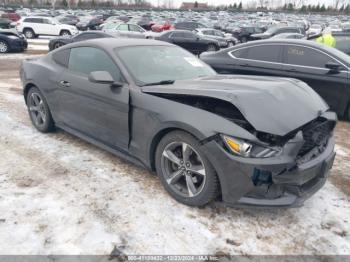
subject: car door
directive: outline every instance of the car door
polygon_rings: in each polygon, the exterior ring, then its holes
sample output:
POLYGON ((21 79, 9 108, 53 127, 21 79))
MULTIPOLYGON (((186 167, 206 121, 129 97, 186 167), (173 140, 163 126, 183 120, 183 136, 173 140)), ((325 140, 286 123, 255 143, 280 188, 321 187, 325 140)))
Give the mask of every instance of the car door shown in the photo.
POLYGON ((182 32, 174 32, 170 34, 169 37, 170 42, 186 49, 188 49, 187 41, 184 37, 184 33, 182 32))
POLYGON ((230 66, 230 72, 233 72, 241 74, 258 75, 274 76, 278 76, 284 73, 281 66, 282 59, 281 55, 282 49, 279 45, 267 44, 261 44, 243 48, 239 48, 229 53, 229 55, 233 58, 232 63, 230 66))
POLYGON ((116 29, 118 32, 120 36, 125 37, 130 37, 129 29, 128 24, 121 24, 117 26, 116 29))
POLYGON ((107 53, 100 49, 92 47, 79 47, 71 49, 69 58, 68 67, 61 76, 59 83, 59 99, 60 103, 59 112, 60 117, 64 125, 109 146, 127 150, 129 139, 129 128, 128 124, 129 104, 129 89, 122 76, 118 67, 107 53), (108 84, 93 83, 89 81, 88 74, 94 71, 106 71, 110 73, 115 81, 125 83, 123 87, 113 87, 108 84))
POLYGON ((201 41, 201 38, 195 34, 191 32, 183 32, 184 42, 184 49, 185 47, 188 51, 189 50, 194 53, 198 53, 201 52, 206 51, 207 47, 207 44, 203 41, 201 41))
POLYGON ((55 27, 56 26, 52 24, 52 21, 46 18, 43 18, 42 20, 42 24, 40 25, 42 33, 40 34, 51 35, 59 35, 59 33, 55 27))
POLYGON ((299 79, 305 82, 315 90, 328 104, 331 108, 339 113, 343 112, 349 100, 348 81, 348 67, 336 58, 318 49, 301 45, 285 45, 283 48, 283 53, 284 71, 286 72, 286 76, 299 79), (340 65, 340 70, 336 72, 326 68, 326 63, 334 63, 340 65))
POLYGON ((133 24, 128 24, 129 28, 129 32, 131 36, 131 37, 136 38, 145 38, 144 33, 143 35, 144 30, 138 26, 133 24))

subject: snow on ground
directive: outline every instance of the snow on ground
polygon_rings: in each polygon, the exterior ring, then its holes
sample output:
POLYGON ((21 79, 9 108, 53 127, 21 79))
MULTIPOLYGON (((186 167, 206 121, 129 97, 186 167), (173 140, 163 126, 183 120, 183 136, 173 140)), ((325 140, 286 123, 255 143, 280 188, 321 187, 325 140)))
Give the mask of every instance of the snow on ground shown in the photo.
MULTIPOLYGON (((182 205, 173 200, 162 188, 160 181, 154 175, 143 169, 139 168, 62 131, 57 131, 50 134, 41 134, 33 128, 27 115, 15 70, 6 72, 0 69, 0 242, 0 254, 109 254, 115 244, 126 254, 325 254, 350 254, 350 206, 349 191, 345 191, 330 179, 323 188, 300 208, 271 210, 265 209, 237 209, 225 207, 222 203, 216 202, 204 208, 193 208, 182 205)), ((347 164, 350 146, 342 141, 336 148, 338 154, 331 177, 344 177, 348 182, 350 168, 347 164)), ((345 139, 350 135, 350 123, 341 123, 336 135, 345 139)))

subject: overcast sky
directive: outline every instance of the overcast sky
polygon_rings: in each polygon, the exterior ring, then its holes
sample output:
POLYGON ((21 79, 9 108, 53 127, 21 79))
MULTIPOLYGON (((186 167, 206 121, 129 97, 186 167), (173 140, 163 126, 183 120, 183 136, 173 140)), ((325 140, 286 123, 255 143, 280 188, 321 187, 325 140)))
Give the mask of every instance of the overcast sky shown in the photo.
MULTIPOLYGON (((325 5, 333 5, 333 4, 335 0, 268 0, 264 2, 272 3, 271 2, 275 5, 282 5, 286 2, 304 2, 306 5, 311 4, 316 4, 320 3, 321 6, 324 2, 325 5)), ((210 5, 226 5, 233 4, 236 2, 237 4, 241 1, 239 0, 197 0, 199 2, 203 3, 207 3, 210 5)), ((178 7, 180 6, 182 2, 193 2, 196 0, 170 0, 174 2, 174 7, 178 7)), ((260 0, 242 0, 243 5, 246 6, 252 4, 252 2, 259 3, 260 3, 260 0)), ((169 1, 169 0, 149 0, 153 5, 158 6, 158 2, 161 6, 164 2, 169 1)), ((346 1, 344 0, 339 0, 339 2, 346 1)))

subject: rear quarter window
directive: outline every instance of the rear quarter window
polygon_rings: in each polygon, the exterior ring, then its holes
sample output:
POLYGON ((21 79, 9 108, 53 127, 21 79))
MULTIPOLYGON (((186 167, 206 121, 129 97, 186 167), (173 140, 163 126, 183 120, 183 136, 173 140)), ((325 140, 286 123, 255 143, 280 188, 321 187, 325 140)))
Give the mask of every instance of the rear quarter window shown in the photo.
POLYGON ((53 61, 58 64, 64 67, 68 67, 70 51, 70 49, 66 49, 62 50, 59 50, 53 53, 52 56, 53 61))

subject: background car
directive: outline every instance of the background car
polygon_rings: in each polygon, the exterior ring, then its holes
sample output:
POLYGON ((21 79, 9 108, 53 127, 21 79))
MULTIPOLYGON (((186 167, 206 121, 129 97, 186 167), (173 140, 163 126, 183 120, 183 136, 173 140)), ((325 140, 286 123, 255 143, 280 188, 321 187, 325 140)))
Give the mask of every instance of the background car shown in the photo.
POLYGON ((86 31, 88 32, 83 32, 79 34, 73 36, 50 39, 49 44, 48 43, 50 52, 51 51, 67 44, 81 41, 90 40, 88 39, 104 38, 115 37, 115 35, 109 33, 97 31, 86 31))
POLYGON ((98 28, 103 22, 101 18, 93 17, 79 17, 80 21, 76 24, 76 26, 80 31, 93 30, 97 30, 98 28))
POLYGON ((154 22, 151 26, 151 30, 154 32, 162 32, 167 30, 171 30, 173 28, 170 22, 166 20, 162 20, 154 22))
POLYGON ((139 26, 135 24, 129 23, 111 23, 105 24, 102 29, 105 32, 115 33, 119 33, 117 34, 122 37, 139 38, 146 38, 145 34, 146 30, 139 26))
POLYGON ((19 52, 23 51, 28 48, 27 47, 28 45, 27 41, 22 34, 18 33, 16 30, 12 29, 0 29, 0 53, 5 53, 15 51, 19 51, 19 52))
POLYGON ((2 13, 1 18, 5 18, 11 20, 12 22, 16 22, 20 20, 21 18, 22 17, 18 14, 14 12, 7 12, 3 14, 2 13))
POLYGON ((201 23, 197 22, 187 21, 188 22, 184 21, 186 22, 179 22, 174 24, 174 28, 180 30, 187 30, 192 31, 198 28, 207 28, 207 26, 201 23))
POLYGON ((67 36, 77 34, 78 32, 77 28, 74 26, 62 24, 53 18, 49 17, 26 17, 19 20, 16 26, 16 29, 24 34, 26 38, 34 38, 40 35, 63 36, 67 36))
POLYGON ((296 33, 280 33, 282 34, 278 34, 270 38, 273 39, 306 39, 306 36, 302 34, 296 33))
POLYGON ((267 39, 279 34, 286 33, 295 33, 305 35, 305 31, 304 28, 287 26, 288 27, 283 27, 279 26, 277 27, 272 27, 268 29, 263 33, 255 34, 253 34, 250 36, 252 40, 256 40, 267 39))
POLYGON ((303 81, 311 87, 327 102, 331 109, 337 112, 340 117, 345 117, 350 119, 350 81, 348 77, 350 70, 350 57, 344 53, 333 48, 307 40, 277 39, 271 40, 254 41, 223 50, 213 54, 205 54, 201 55, 201 59, 210 65, 219 73, 232 74, 263 75, 296 78, 303 81))
POLYGON ((231 27, 227 27, 223 30, 226 30, 224 31, 230 33, 237 39, 241 42, 244 43, 253 40, 253 39, 251 36, 251 35, 259 33, 263 33, 265 30, 259 26, 250 25, 252 26, 247 25, 249 26, 242 26, 236 27, 238 26, 231 27))
POLYGON ((154 37, 154 39, 172 43, 181 47, 195 54, 199 54, 203 52, 210 51, 216 51, 220 49, 220 45, 218 41, 214 39, 199 36, 192 32, 185 30, 172 30, 161 33, 159 36, 154 37))
POLYGON ((237 44, 238 42, 239 41, 235 38, 229 35, 226 35, 221 31, 215 29, 207 28, 199 28, 194 30, 194 32, 198 35, 203 36, 208 38, 212 38, 218 41, 220 46, 220 48, 224 48, 232 46, 237 44))
POLYGON ((0 18, 0 29, 9 29, 11 26, 11 20, 4 18, 0 18))

